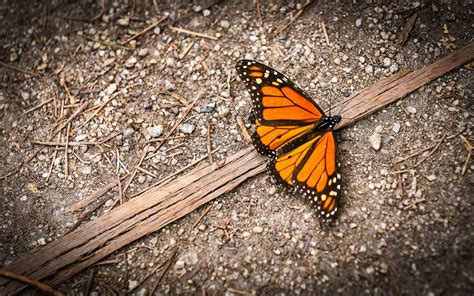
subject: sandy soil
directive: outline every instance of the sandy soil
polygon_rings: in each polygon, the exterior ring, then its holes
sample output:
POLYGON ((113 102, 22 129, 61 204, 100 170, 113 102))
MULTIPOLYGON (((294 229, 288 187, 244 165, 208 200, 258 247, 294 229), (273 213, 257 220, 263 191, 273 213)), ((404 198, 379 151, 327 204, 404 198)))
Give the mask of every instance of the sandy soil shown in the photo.
MULTIPOLYGON (((153 144, 142 166, 152 174, 139 173, 125 193, 126 198, 208 153, 207 135, 209 122, 212 148, 221 147, 214 157, 215 162, 247 146, 235 118, 239 116, 249 123, 251 101, 233 67, 242 58, 254 59, 279 69, 326 107, 340 99, 402 69, 419 69, 473 40, 473 1, 368 1, 317 1, 281 32, 302 6, 302 2, 260 1, 261 23, 254 1, 181 1, 102 1, 64 1, 54 1, 46 5, 40 1, 4 1, 0 7, 1 61, 15 68, 0 67, 0 175, 8 174, 40 147, 32 141, 49 141, 53 130, 87 101, 87 110, 70 123, 70 142, 96 142, 118 132, 105 144, 69 146, 67 162, 63 147, 48 146, 14 175, 0 180, 0 262, 4 269, 22 254, 62 237, 78 220, 82 213, 71 213, 68 208, 118 175, 123 175, 140 157, 147 142, 167 133, 199 91, 205 92, 180 127, 158 151, 153 144), (406 44, 399 50, 400 33, 412 14, 419 14, 406 44), (120 43, 167 14, 168 20, 121 47, 120 43), (172 26, 206 34, 213 39, 172 31, 172 26), (117 94, 98 114, 86 123, 94 108, 117 94), (123 165, 116 169, 118 154, 123 165), (326 27, 328 41, 322 30, 321 23, 326 27), (44 102, 48 102, 35 110, 30 109, 44 102)), ((157 265, 163 263, 178 246, 176 257, 156 288, 159 293, 216 295, 279 294, 367 294, 472 295, 474 288, 472 162, 466 162, 468 153, 462 137, 472 143, 473 79, 472 66, 464 66, 436 80, 398 102, 336 133, 344 183, 341 211, 334 223, 321 225, 313 208, 300 198, 286 194, 274 185, 267 174, 259 175, 214 201, 202 222, 192 228, 205 207, 111 255, 107 262, 79 274, 57 288, 72 293, 123 294, 136 286, 157 265), (404 161, 396 162, 414 153, 435 145, 443 138, 439 146, 404 161), (226 222, 230 240, 217 225, 226 222), (368 139, 381 136, 380 149, 368 139)), ((159 271, 134 290, 139 295, 148 294, 161 276, 159 271)), ((86 220, 93 219, 114 207, 114 191, 102 198, 110 199, 86 220)), ((65 142, 66 129, 62 131, 61 142, 65 142)))

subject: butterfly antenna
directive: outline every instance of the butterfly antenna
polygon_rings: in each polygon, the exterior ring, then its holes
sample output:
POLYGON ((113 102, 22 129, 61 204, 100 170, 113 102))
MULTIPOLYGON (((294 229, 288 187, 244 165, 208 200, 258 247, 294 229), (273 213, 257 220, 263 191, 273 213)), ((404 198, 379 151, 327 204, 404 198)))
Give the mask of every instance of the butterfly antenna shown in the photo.
POLYGON ((342 114, 343 111, 348 105, 352 100, 354 98, 348 98, 348 100, 344 103, 343 104, 342 108, 340 109, 338 113, 340 114, 338 115, 342 114))

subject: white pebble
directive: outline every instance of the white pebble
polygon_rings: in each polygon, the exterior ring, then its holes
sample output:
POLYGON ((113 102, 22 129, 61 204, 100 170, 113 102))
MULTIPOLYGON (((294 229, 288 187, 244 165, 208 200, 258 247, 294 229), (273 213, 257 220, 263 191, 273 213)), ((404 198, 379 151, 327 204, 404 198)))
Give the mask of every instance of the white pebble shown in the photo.
POLYGON ((252 230, 253 232, 259 234, 257 233, 261 233, 263 232, 263 228, 259 226, 254 226, 252 230))
POLYGON ((195 129, 195 125, 187 123, 185 123, 180 126, 180 131, 187 134, 191 134, 194 130, 195 129))
POLYGON ((375 132, 369 137, 369 141, 372 148, 377 151, 380 150, 381 146, 381 136, 380 134, 375 132))
POLYGON ((390 71, 391 73, 395 73, 398 72, 399 68, 397 64, 395 63, 396 64, 392 64, 390 67, 390 71))
POLYGON ((395 122, 392 127, 392 130, 396 133, 398 133, 399 132, 401 127, 400 123, 396 122, 395 122))
POLYGON ((383 64, 385 67, 389 67, 391 64, 391 59, 386 57, 386 58, 383 59, 383 64))
POLYGON ((109 85, 106 90, 106 93, 109 95, 113 94, 117 89, 117 85, 114 83, 110 85, 109 85))
POLYGON ((220 23, 220 26, 223 28, 228 29, 230 27, 230 23, 226 20, 222 20, 220 23))
POLYGON ((367 65, 365 68, 365 72, 370 75, 371 74, 373 74, 373 69, 372 65, 367 65))
POLYGON ((162 134, 163 130, 163 126, 162 125, 158 125, 156 126, 155 126, 147 128, 148 133, 150 136, 151 137, 156 138, 154 137, 158 137, 162 134))
POLYGON ((356 27, 360 27, 362 24, 362 18, 361 20, 360 18, 356 20, 355 23, 356 27))

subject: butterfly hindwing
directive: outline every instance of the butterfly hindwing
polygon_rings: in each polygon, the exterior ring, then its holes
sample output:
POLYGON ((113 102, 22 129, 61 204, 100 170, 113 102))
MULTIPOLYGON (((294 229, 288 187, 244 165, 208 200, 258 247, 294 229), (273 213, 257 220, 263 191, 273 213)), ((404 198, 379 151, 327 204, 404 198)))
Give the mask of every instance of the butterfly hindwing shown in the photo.
POLYGON ((268 169, 274 177, 275 181, 285 189, 300 195, 308 199, 311 203, 315 203, 318 211, 320 215, 326 218, 333 216, 337 212, 338 196, 341 188, 340 181, 341 176, 337 171, 338 165, 336 161, 335 146, 334 137, 332 132, 325 132, 286 153, 279 156, 271 160, 268 165, 268 169))

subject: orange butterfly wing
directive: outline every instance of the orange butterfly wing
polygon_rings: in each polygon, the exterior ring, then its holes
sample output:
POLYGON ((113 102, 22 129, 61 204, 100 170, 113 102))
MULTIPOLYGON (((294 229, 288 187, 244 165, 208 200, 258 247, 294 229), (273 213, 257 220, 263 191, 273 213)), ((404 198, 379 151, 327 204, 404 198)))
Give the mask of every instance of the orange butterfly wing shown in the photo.
POLYGON ((271 157, 268 168, 276 182, 284 188, 307 197, 312 203, 316 203, 319 214, 326 218, 333 216, 337 212, 338 194, 340 187, 340 175, 337 171, 336 148, 333 133, 329 131, 318 131, 315 127, 325 118, 325 114, 315 102, 282 74, 264 65, 254 61, 242 60, 237 63, 236 68, 239 75, 249 91, 254 105, 254 110, 256 129, 252 137, 254 144, 259 152, 271 157))
POLYGON ((238 75, 245 84, 250 93, 254 106, 254 112, 257 128, 252 138, 255 145, 260 153, 271 157, 276 155, 276 150, 280 148, 285 144, 309 131, 312 127, 324 117, 324 113, 317 104, 298 87, 282 74, 277 71, 254 61, 242 60, 237 63, 236 67, 238 75))

